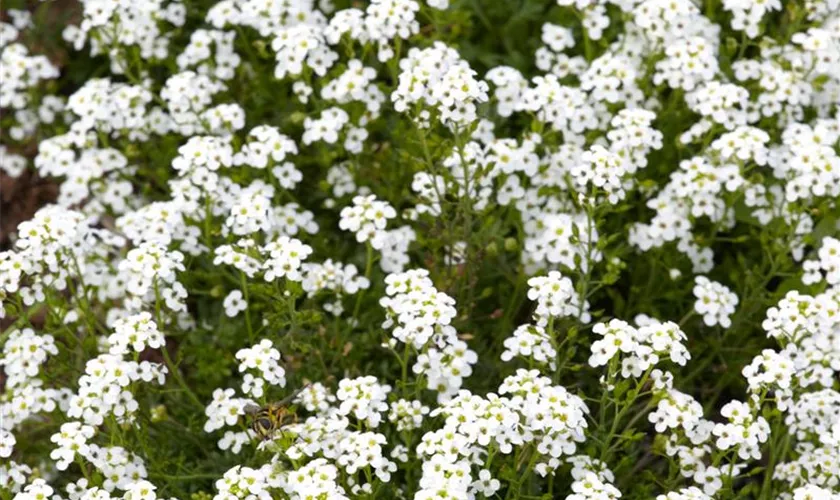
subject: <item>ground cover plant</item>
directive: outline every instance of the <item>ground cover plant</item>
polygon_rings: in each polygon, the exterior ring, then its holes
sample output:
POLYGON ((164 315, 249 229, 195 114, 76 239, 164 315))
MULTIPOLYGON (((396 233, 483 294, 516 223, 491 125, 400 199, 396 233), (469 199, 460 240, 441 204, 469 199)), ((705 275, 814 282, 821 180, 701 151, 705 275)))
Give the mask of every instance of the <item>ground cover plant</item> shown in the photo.
POLYGON ((0 500, 464 499, 840 499, 840 0, 98 0, 38 2, 5 1, 0 20, 0 157, 5 199, 27 196, 26 178, 54 188, 55 196, 22 221, 7 205, 0 254, 0 500))

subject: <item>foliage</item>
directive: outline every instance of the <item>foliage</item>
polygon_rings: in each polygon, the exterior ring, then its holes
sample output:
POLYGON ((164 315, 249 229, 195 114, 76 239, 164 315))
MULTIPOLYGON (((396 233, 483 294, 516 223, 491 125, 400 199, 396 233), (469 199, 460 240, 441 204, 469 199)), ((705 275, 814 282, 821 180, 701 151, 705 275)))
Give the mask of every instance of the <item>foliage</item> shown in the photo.
POLYGON ((840 113, 840 5, 838 1, 642 0, 294 0, 85 0, 79 2, 7 2, 0 27, 0 170, 11 179, 29 170, 59 186, 59 198, 19 225, 11 246, 0 253, 3 391, 0 408, 0 499, 29 499, 438 498, 572 499, 840 498, 840 113))

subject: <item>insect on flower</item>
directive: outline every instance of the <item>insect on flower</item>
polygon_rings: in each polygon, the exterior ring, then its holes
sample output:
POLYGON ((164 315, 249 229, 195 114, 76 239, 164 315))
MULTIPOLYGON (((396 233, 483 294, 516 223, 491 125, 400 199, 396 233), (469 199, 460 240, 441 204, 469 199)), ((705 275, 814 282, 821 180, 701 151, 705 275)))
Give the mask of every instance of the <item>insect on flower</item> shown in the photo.
POLYGON ((251 417, 251 428, 261 440, 266 440, 271 438, 276 431, 280 430, 287 425, 297 422, 297 415, 290 408, 289 403, 310 385, 307 384, 282 400, 261 407, 257 405, 249 404, 244 409, 245 413, 251 417))

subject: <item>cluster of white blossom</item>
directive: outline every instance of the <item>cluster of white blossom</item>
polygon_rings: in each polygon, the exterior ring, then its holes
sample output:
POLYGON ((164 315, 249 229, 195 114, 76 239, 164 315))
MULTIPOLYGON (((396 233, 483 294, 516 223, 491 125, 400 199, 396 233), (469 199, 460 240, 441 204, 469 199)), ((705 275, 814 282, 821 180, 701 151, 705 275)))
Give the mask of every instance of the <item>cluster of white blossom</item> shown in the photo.
POLYGON ((516 357, 521 357, 527 360, 532 360, 541 364, 548 364, 552 371, 556 368, 556 360, 557 352, 553 344, 553 339, 548 335, 543 327, 529 324, 518 326, 511 336, 505 339, 504 344, 505 350, 500 357, 504 361, 509 361, 516 357))
POLYGON ((200 74, 206 74, 222 80, 228 80, 234 77, 236 68, 241 64, 241 58, 234 48, 236 33, 232 31, 197 29, 190 35, 190 42, 176 58, 176 62, 180 70, 194 69, 200 74))
POLYGON ((119 263, 119 277, 125 282, 125 291, 131 296, 126 298, 126 306, 131 309, 140 309, 145 302, 153 304, 161 302, 173 311, 186 311, 184 300, 187 296, 186 288, 177 280, 177 272, 186 270, 183 264, 184 256, 180 251, 169 251, 162 245, 154 243, 143 243, 129 251, 126 258, 119 263))
POLYGON ((732 13, 731 25, 733 29, 745 32, 750 38, 756 38, 759 34, 761 21, 768 12, 777 11, 782 9, 782 3, 778 0, 771 0, 763 2, 750 3, 737 0, 727 0, 723 2, 723 8, 732 13))
POLYGON ((48 205, 40 210, 29 220, 18 225, 18 236, 13 249, 0 252, 0 283, 7 294, 20 293, 27 306, 43 302, 48 290, 66 290, 71 276, 77 277, 83 275, 90 285, 100 286, 104 284, 101 274, 111 272, 101 268, 102 262, 113 249, 124 244, 123 238, 109 231, 94 228, 83 214, 54 205, 48 205))
POLYGON ((370 285, 369 279, 364 276, 358 274, 358 270, 354 264, 346 265, 328 260, 320 264, 306 263, 302 266, 303 276, 302 287, 310 298, 324 291, 337 295, 334 301, 323 305, 325 310, 337 316, 341 315, 344 310, 340 299, 344 295, 352 295, 362 290, 368 289, 370 285))
POLYGON ((695 285, 692 292, 697 299, 693 308, 697 313, 702 315, 704 323, 708 326, 719 325, 724 328, 731 326, 731 317, 738 303, 738 297, 727 288, 719 283, 710 280, 704 276, 697 276, 695 279, 695 285))
POLYGON ((534 462, 537 473, 543 476, 551 473, 562 464, 561 456, 574 454, 578 443, 583 442, 588 410, 582 399, 570 393, 561 386, 552 385, 549 378, 540 375, 538 371, 518 370, 515 375, 507 377, 499 387, 499 396, 492 393, 483 398, 463 389, 452 399, 431 412, 431 416, 445 416, 445 423, 442 428, 425 434, 416 452, 423 457, 423 473, 417 498, 436 498, 436 494, 443 489, 460 499, 477 492, 492 496, 499 488, 500 482, 490 480, 489 471, 480 473, 477 481, 472 480, 471 463, 484 463, 484 457, 490 447, 503 454, 511 454, 515 448, 531 444, 535 446, 534 462))
POLYGON ((123 74, 129 71, 133 58, 138 56, 147 59, 165 59, 169 52, 169 45, 172 34, 171 28, 166 27, 164 23, 177 27, 183 26, 186 20, 187 10, 184 4, 176 1, 152 0, 149 4, 141 5, 128 2, 111 3, 98 0, 83 1, 83 21, 78 25, 68 25, 63 32, 64 39, 73 44, 77 51, 82 49, 86 43, 90 43, 92 55, 106 54, 111 64, 111 71, 118 74, 123 74))
POLYGON ((684 366, 691 357, 684 343, 688 338, 676 323, 670 322, 661 322, 647 318, 637 319, 640 327, 636 328, 623 321, 614 319, 607 323, 597 323, 591 331, 603 337, 592 343, 592 353, 589 359, 589 364, 594 367, 607 365, 617 354, 621 352, 621 377, 638 377, 655 366, 661 358, 666 357, 678 365, 684 366))
POLYGON ((762 326, 768 336, 777 339, 783 348, 780 354, 793 362, 793 377, 797 386, 804 388, 817 384, 827 388, 832 386, 834 378, 840 370, 840 353, 837 348, 840 337, 840 318, 836 317, 840 309, 840 291, 833 287, 815 296, 805 295, 795 291, 788 292, 775 306, 768 309, 762 326))
POLYGON ((243 379, 242 392, 258 399, 263 396, 265 383, 282 387, 286 385, 285 371, 280 362, 280 353, 273 346, 271 340, 263 339, 260 343, 249 348, 241 349, 236 353, 236 357, 239 362, 239 371, 245 374, 243 379), (256 370, 256 376, 252 373, 246 370, 256 370))
POLYGON ((301 272, 303 262, 312 252, 312 248, 304 244, 299 240, 285 236, 281 236, 261 248, 261 252, 267 256, 263 266, 265 273, 264 277, 266 281, 274 281, 281 277, 291 281, 301 281, 303 278, 301 272))
MULTIPOLYGON (((30 12, 20 10, 9 10, 17 14, 11 23, 0 22, 0 107, 6 116, 13 116, 13 123, 4 130, 14 140, 21 141, 33 135, 40 124, 52 124, 65 107, 64 100, 58 96, 48 95, 40 102, 33 102, 33 93, 44 82, 59 77, 59 70, 45 55, 32 55, 25 45, 16 41, 21 33, 32 25, 30 12)), ((18 163, 27 161, 24 157, 10 154, 4 151, 0 160, 0 170, 13 177, 17 177, 26 166, 18 163)))
POLYGON ((223 134, 244 128, 244 110, 237 104, 221 104, 212 106, 214 96, 227 88, 221 80, 214 79, 207 75, 197 73, 191 70, 186 70, 171 76, 160 91, 160 98, 165 104, 170 129, 174 132, 187 136, 191 136, 197 133, 223 134))
POLYGON ((394 109, 399 112, 404 112, 418 103, 423 104, 436 110, 442 123, 458 127, 467 125, 477 120, 477 105, 488 100, 488 86, 486 82, 476 78, 476 73, 455 49, 451 48, 440 42, 436 42, 433 46, 425 49, 412 48, 400 62, 399 84, 391 97, 394 102, 394 109))
MULTIPOLYGON (((38 335, 31 329, 7 331, 8 337, 5 342, 0 363, 6 376, 6 388, 5 397, 0 403, 0 457, 6 458, 10 457, 17 442, 14 432, 19 425, 42 412, 51 412, 60 406, 62 411, 66 411, 66 403, 69 390, 58 390, 44 387, 38 377, 49 356, 59 354, 53 337, 49 335, 38 335)), ((10 466, 17 466, 12 460, 10 466)))
POLYGON ((458 338, 457 333, 451 322, 457 313, 454 299, 436 289, 430 278, 428 270, 419 269, 388 275, 386 279, 386 296, 380 299, 380 305, 385 309, 387 316, 382 328, 392 329, 393 338, 387 344, 398 353, 403 349, 396 346, 398 341, 406 345, 406 352, 418 353, 417 359, 412 369, 415 374, 424 377, 425 387, 438 392, 438 401, 444 401, 456 394, 462 385, 463 379, 471 375, 473 366, 477 361, 477 356, 464 341, 458 338))
POLYGON ((810 284, 818 283, 823 280, 831 286, 835 286, 840 285, 840 239, 831 237, 827 237, 822 240, 820 248, 818 252, 817 259, 803 261, 803 283, 810 284))
MULTIPOLYGON (((139 404, 132 393, 139 382, 164 384, 167 368, 153 362, 129 360, 122 357, 149 347, 163 347, 163 338, 148 313, 141 313, 116 322, 115 331, 107 340, 111 350, 110 354, 102 354, 86 363, 84 375, 79 378, 77 391, 66 394, 67 402, 60 407, 69 419, 50 439, 54 446, 50 455, 58 470, 66 470, 71 463, 81 460, 88 462, 106 478, 102 483, 103 491, 110 492, 119 489, 129 492, 137 481, 148 476, 144 460, 130 450, 117 446, 102 446, 92 442, 101 426, 109 422, 118 422, 120 426, 134 423, 139 404)), ((40 411, 49 411, 53 404, 41 406, 40 411)))
POLYGON ((528 279, 528 284, 530 288, 528 292, 528 298, 538 304, 533 314, 538 326, 546 328, 554 319, 566 317, 574 317, 587 324, 591 320, 588 301, 582 299, 575 289, 571 280, 557 271, 550 271, 547 276, 539 276, 528 279))
POLYGON ((271 498, 269 488, 276 485, 277 481, 271 464, 266 464, 257 469, 239 465, 235 466, 224 473, 223 477, 216 481, 215 486, 218 492, 213 498, 219 500, 252 499, 267 500, 271 498))
POLYGON ((615 480, 614 475, 602 461, 583 455, 568 457, 567 462, 572 464, 571 474, 573 479, 571 487, 573 493, 566 498, 569 500, 608 499, 616 499, 622 496, 621 492, 612 484, 615 480))
POLYGON ((109 353, 116 355, 124 355, 132 351, 139 353, 148 348, 161 348, 165 343, 163 335, 158 329, 157 325, 149 312, 144 311, 139 313, 116 320, 114 324, 115 333, 108 337, 109 353))
POLYGON ((87 362, 84 373, 78 382, 79 389, 70 399, 67 413, 69 417, 80 419, 90 425, 101 425, 106 417, 112 415, 119 420, 131 421, 139 406, 131 391, 132 384, 142 381, 163 384, 167 371, 166 367, 147 361, 127 361, 117 354, 103 354, 87 362))
POLYGON ((353 205, 343 208, 340 215, 339 229, 354 233, 358 242, 363 243, 368 242, 373 248, 380 250, 384 247, 388 237, 387 225, 388 220, 396 217, 396 210, 386 201, 378 200, 374 194, 367 196, 358 196, 353 198, 353 205))
POLYGON ((151 133, 163 134, 168 131, 168 121, 160 114, 160 109, 147 110, 147 106, 154 100, 148 83, 135 85, 114 82, 106 78, 95 78, 89 80, 79 89, 70 96, 67 103, 67 109, 79 118, 71 124, 73 132, 83 134, 94 129, 114 136, 125 135, 133 139, 143 140, 151 133))
POLYGON ((566 213, 541 213, 537 212, 530 215, 534 218, 526 222, 526 237, 524 243, 523 259, 531 273, 547 266, 555 267, 561 265, 570 269, 587 268, 602 258, 600 251, 596 247, 599 236, 593 223, 587 219, 586 215, 570 215, 566 213))

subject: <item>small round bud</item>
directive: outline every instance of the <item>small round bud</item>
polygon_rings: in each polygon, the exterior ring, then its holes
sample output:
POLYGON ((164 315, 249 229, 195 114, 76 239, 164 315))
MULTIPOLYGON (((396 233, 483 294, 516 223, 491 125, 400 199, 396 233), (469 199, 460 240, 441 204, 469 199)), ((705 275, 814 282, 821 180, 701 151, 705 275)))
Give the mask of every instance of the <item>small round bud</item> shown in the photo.
POLYGON ((514 252, 519 249, 517 248, 519 247, 518 240, 515 238, 510 237, 505 239, 504 244, 504 248, 506 252, 514 252))

